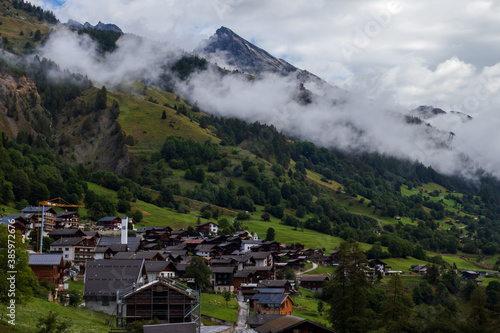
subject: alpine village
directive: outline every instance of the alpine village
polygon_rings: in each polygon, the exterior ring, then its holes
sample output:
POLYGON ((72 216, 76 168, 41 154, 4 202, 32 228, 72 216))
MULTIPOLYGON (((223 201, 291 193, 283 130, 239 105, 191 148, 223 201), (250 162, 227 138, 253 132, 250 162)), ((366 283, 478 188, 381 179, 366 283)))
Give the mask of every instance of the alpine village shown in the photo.
MULTIPOLYGON (((23 0, 1 1, 0 6, 1 53, 0 58, 0 303, 0 332, 145 332, 301 332, 500 332, 500 181, 484 172, 473 180, 442 174, 424 164, 375 152, 351 152, 308 142, 277 130, 273 125, 251 121, 246 117, 224 117, 191 99, 188 91, 177 88, 207 71, 244 80, 259 80, 266 71, 297 77, 295 103, 306 106, 318 97, 303 83, 323 80, 270 55, 223 26, 201 51, 166 54, 161 63, 150 64, 159 75, 152 79, 138 73, 136 79, 111 86, 98 86, 84 73, 71 72, 38 53, 58 31, 93 41, 102 60, 114 52, 120 39, 128 37, 115 24, 61 23, 52 13, 23 0), (232 54, 239 69, 227 70, 201 56, 219 50, 232 54)), ((417 117, 407 117, 408 126, 427 126, 417 117)))

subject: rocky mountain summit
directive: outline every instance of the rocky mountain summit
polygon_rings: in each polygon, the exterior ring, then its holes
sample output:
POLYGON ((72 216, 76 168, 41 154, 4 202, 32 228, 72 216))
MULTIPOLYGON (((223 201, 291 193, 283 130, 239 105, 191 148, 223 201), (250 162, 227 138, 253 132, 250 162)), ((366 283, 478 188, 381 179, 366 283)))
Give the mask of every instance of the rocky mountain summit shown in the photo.
POLYGON ((260 76, 266 73, 275 73, 283 76, 296 75, 299 80, 303 82, 312 81, 322 81, 320 78, 304 70, 299 69, 282 59, 278 59, 266 51, 260 48, 241 37, 226 27, 222 27, 217 30, 215 34, 207 40, 203 42, 201 46, 194 51, 207 59, 223 60, 227 66, 255 76, 260 76))
POLYGON ((431 119, 440 116, 454 116, 460 118, 463 122, 472 120, 473 118, 471 116, 461 112, 455 111, 450 111, 449 113, 439 108, 431 106, 422 105, 410 111, 411 114, 425 120, 431 119))

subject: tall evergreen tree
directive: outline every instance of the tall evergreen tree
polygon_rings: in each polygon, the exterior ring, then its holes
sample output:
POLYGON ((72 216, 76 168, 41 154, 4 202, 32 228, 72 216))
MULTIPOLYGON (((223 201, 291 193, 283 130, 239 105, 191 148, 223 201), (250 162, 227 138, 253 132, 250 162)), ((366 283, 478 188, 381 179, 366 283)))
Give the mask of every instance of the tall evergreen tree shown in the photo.
POLYGON ((404 326, 408 319, 411 313, 411 308, 412 302, 407 289, 403 285, 401 277, 398 275, 393 275, 388 284, 387 296, 382 308, 383 314, 383 318, 386 323, 386 325, 391 331, 398 332, 404 331, 404 326))
POLYGON ((357 243, 342 242, 338 250, 338 267, 333 278, 326 286, 327 294, 331 294, 332 298, 328 302, 330 306, 328 313, 328 318, 334 329, 342 333, 366 332, 368 329, 368 318, 366 317, 369 291, 371 287, 366 275, 367 269, 367 262, 364 254, 360 249, 357 243))

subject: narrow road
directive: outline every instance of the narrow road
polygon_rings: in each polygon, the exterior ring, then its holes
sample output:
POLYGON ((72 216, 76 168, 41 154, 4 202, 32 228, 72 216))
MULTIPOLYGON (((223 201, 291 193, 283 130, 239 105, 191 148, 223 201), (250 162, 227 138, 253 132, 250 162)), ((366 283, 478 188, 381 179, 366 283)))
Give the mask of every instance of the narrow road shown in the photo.
POLYGON ((296 273, 297 276, 299 276, 303 274, 314 270, 318 268, 318 265, 316 263, 312 262, 313 267, 312 268, 305 271, 296 273))
POLYGON ((237 298, 239 305, 239 310, 238 314, 237 325, 234 330, 234 333, 251 333, 256 332, 252 329, 247 329, 246 327, 246 323, 248 318, 249 312, 249 305, 245 302, 241 293, 238 293, 237 298))

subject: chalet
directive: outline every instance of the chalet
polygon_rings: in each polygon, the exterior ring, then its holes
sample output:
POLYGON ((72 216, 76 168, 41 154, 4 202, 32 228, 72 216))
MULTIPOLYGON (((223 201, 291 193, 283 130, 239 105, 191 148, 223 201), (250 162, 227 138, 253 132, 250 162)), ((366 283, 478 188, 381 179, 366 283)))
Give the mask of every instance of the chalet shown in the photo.
POLYGON ((254 330, 259 333, 327 333, 334 333, 334 331, 321 325, 306 319, 301 318, 290 315, 281 316, 269 321, 262 325, 257 326, 252 324, 251 326, 254 330))
POLYGON ((267 314, 288 315, 292 315, 293 311, 293 301, 288 295, 284 294, 260 294, 260 293, 253 296, 251 300, 252 305, 255 312, 259 314, 267 314))
POLYGON ((96 226, 100 227, 101 228, 115 230, 121 230, 122 219, 118 216, 108 216, 102 218, 96 222, 96 226))
POLYGON ((212 270, 212 285, 214 290, 218 292, 228 291, 233 292, 234 290, 234 281, 235 267, 213 267, 212 270))
POLYGON ((390 266, 383 262, 378 259, 369 259, 367 260, 368 266, 369 268, 373 269, 374 272, 381 272, 383 275, 386 270, 386 269, 390 267, 390 266))
POLYGON ((475 280, 479 278, 479 273, 474 271, 463 271, 461 277, 459 278, 463 281, 475 280))
POLYGON ((226 242, 227 238, 225 235, 215 235, 217 236, 208 237, 210 238, 205 238, 205 244, 214 244, 218 245, 226 242))
POLYGON ((50 251, 53 252, 58 252, 63 254, 63 256, 64 260, 73 262, 74 258, 74 248, 75 244, 76 244, 82 240, 82 238, 73 237, 71 238, 61 238, 57 240, 50 245, 50 251))
POLYGON ((242 239, 247 239, 252 235, 247 231, 239 231, 235 233, 234 236, 239 238, 242 239))
POLYGON ((66 212, 61 212, 57 213, 55 221, 57 230, 58 229, 71 228, 79 228, 80 226, 79 221, 80 217, 78 212, 72 211, 64 211, 66 212))
POLYGON ((279 243, 275 241, 262 241, 261 243, 250 248, 251 251, 256 252, 267 252, 280 253, 281 251, 280 247, 280 243, 279 243))
POLYGON ((253 252, 252 251, 251 256, 255 262, 255 266, 273 266, 274 262, 274 258, 272 253, 270 252, 253 252))
POLYGON ((233 258, 213 258, 209 260, 209 266, 212 267, 233 267, 237 265, 237 261, 233 258))
POLYGON ((224 254, 228 255, 234 252, 234 251, 238 251, 240 249, 240 245, 238 243, 234 242, 227 242, 225 243, 219 244, 219 245, 223 251, 224 254))
POLYGON ((36 276, 39 282, 45 280, 54 285, 58 285, 63 283, 65 264, 62 254, 58 253, 59 254, 31 254, 29 258, 29 265, 33 272, 36 276))
POLYGON ((201 233, 205 235, 216 234, 218 233, 218 225, 212 222, 205 222, 207 223, 203 223, 196 226, 196 230, 201 233))
POLYGON ((145 260, 88 260, 86 265, 83 297, 85 301, 85 306, 89 309, 97 311, 101 311, 112 315, 116 315, 116 305, 117 293, 122 294, 133 289, 133 286, 139 287, 148 282, 145 264, 145 260))
POLYGON ((323 251, 319 250, 320 249, 315 249, 312 254, 312 260, 317 264, 322 265, 324 262, 324 255, 323 251))
POLYGON ((30 223, 22 216, 24 215, 16 214, 15 215, 3 216, 3 214, 0 218, 0 224, 5 224, 8 228, 10 224, 18 234, 19 232, 24 238, 28 237, 31 228, 30 227, 30 223), (9 222, 14 221, 11 223, 9 222))
POLYGON ((72 229, 57 229, 52 231, 48 233, 48 236, 52 238, 57 241, 58 240, 62 238, 81 238, 87 235, 82 231, 82 230, 74 228, 70 228, 72 229))
POLYGON ((257 288, 282 289, 283 289, 285 294, 286 293, 290 293, 292 291, 292 287, 291 283, 287 280, 262 280, 259 284, 258 282, 257 288))
POLYGON ((199 245, 195 248, 196 254, 197 256, 206 257, 214 257, 222 255, 223 252, 221 248, 217 245, 199 245))
POLYGON ((253 240, 243 240, 241 244, 241 250, 242 252, 246 252, 250 251, 251 248, 255 246, 258 247, 262 244, 262 241, 260 240, 255 240, 251 239, 253 240))
MULTIPOLYGON (((243 286, 252 283, 257 282, 255 281, 254 280, 255 272, 254 272, 250 270, 240 270, 242 271, 237 271, 234 275, 233 280, 234 288, 237 289, 243 289, 243 286)), ((255 283, 255 287, 257 286, 255 283)), ((252 295, 254 294, 256 293, 252 293, 252 295)))
POLYGON ((177 283, 164 280, 156 280, 138 287, 124 294, 122 298, 122 306, 118 308, 118 313, 119 321, 125 320, 127 324, 137 320, 142 320, 149 321, 156 318, 163 323, 173 323, 192 322, 195 315, 194 309, 197 304, 196 297, 193 291, 177 283))
POLYGON ((169 242, 168 240, 168 245, 173 246, 171 245, 176 245, 183 242, 184 241, 183 239, 191 236, 189 232, 185 230, 179 230, 177 231, 172 231, 170 237, 169 242))
POLYGON ((254 280, 255 281, 270 279, 274 278, 275 273, 275 269, 274 266, 247 266, 249 267, 244 267, 242 271, 245 271, 252 272, 254 280))
POLYGON ((188 250, 192 252, 193 252, 198 245, 206 244, 205 240, 200 238, 191 238, 184 240, 185 241, 181 244, 185 244, 188 250))
POLYGON ((114 257, 114 255, 120 252, 127 251, 127 245, 125 244, 111 244, 113 245, 103 246, 96 246, 94 253, 95 253, 95 259, 99 260, 100 259, 109 259, 114 257))
POLYGON ((148 277, 148 281, 152 281, 157 280, 161 278, 175 278, 178 271, 173 262, 169 261, 146 261, 145 264, 148 277))
POLYGON ((326 275, 302 275, 299 279, 299 283, 300 287, 311 290, 317 292, 322 292, 323 289, 326 282, 329 281, 329 277, 326 275))
POLYGON ((33 228, 40 228, 42 223, 42 216, 43 218, 43 224, 44 222, 43 231, 47 233, 55 229, 56 225, 55 220, 57 215, 55 210, 51 207, 42 206, 40 207, 26 207, 21 210, 21 212, 27 220, 31 223, 33 228))
POLYGON ((426 275, 427 273, 427 266, 425 265, 414 265, 410 270, 410 271, 418 274, 419 275, 426 275))
POLYGON ((89 260, 95 259, 95 249, 99 238, 96 236, 84 236, 79 242, 74 245, 74 253, 73 266, 80 271, 84 271, 86 265, 86 261, 89 260))

